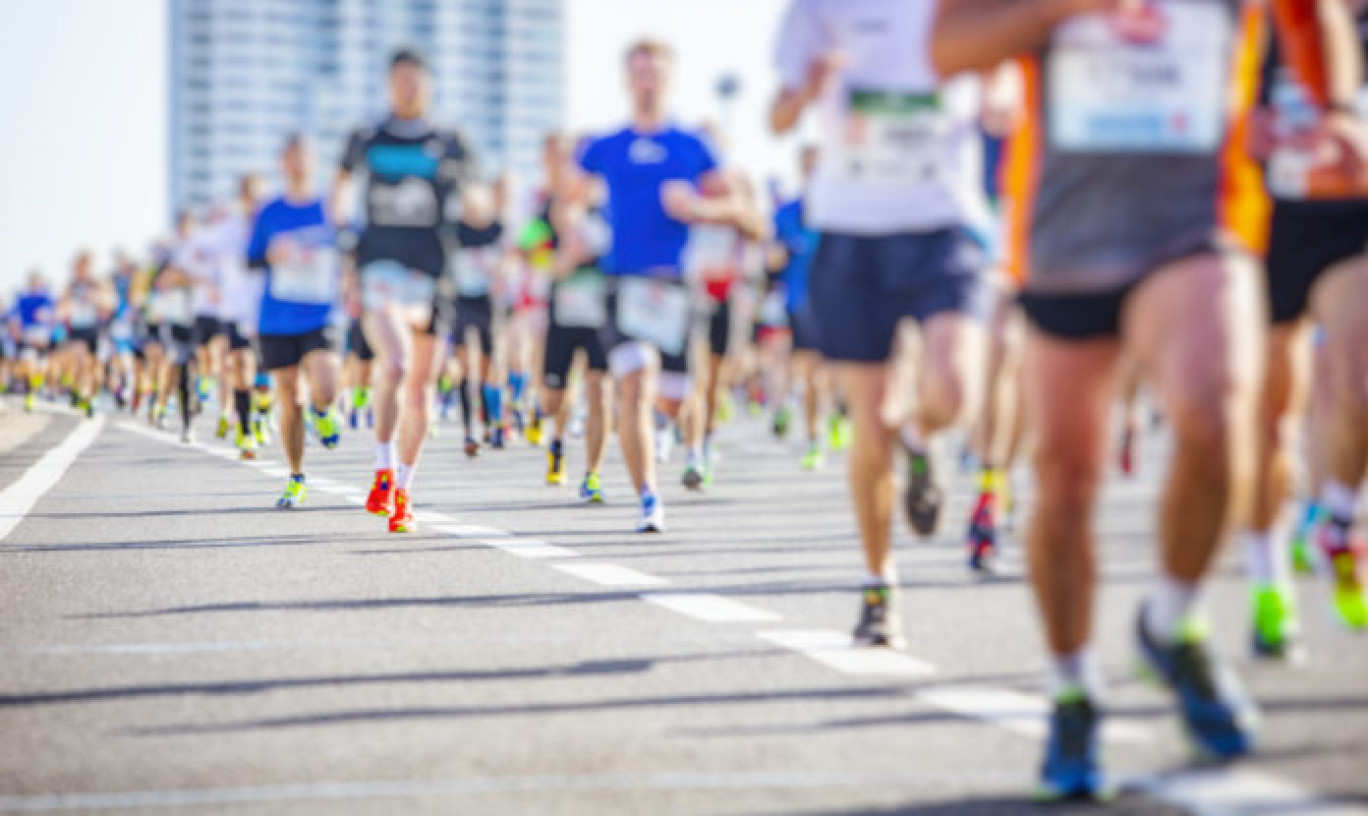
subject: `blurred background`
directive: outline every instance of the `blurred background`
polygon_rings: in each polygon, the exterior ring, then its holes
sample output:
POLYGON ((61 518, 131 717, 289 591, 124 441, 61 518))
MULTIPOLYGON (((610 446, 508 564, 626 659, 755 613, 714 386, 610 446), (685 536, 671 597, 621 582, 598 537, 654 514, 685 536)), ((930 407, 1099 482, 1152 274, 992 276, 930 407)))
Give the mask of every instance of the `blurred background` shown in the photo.
POLYGON ((763 113, 777 83, 769 64, 783 0, 41 0, 0 0, 0 122, 0 290, 10 290, 35 266, 60 283, 79 248, 91 248, 103 266, 119 246, 137 254, 169 228, 173 211, 227 195, 241 172, 275 173, 274 155, 284 134, 298 130, 314 135, 325 171, 334 165, 348 131, 384 113, 383 72, 389 55, 398 46, 417 47, 433 65, 437 122, 459 126, 478 148, 486 174, 509 171, 523 188, 535 184, 540 138, 553 128, 588 134, 618 126, 626 113, 620 62, 627 43, 646 33, 674 44, 680 59, 674 95, 676 119, 686 124, 717 123, 727 135, 729 157, 764 183, 772 178, 791 183, 794 146, 767 136, 763 113))

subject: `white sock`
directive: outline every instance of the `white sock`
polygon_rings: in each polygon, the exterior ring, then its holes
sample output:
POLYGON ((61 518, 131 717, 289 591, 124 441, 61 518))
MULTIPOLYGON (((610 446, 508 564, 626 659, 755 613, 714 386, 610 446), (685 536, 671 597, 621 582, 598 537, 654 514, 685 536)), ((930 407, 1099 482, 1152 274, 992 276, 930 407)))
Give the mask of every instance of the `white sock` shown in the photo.
POLYGON ((1104 690, 1104 684, 1101 672, 1091 646, 1085 646, 1070 654, 1055 656, 1052 660, 1049 679, 1050 686, 1049 693, 1052 698, 1056 698, 1064 691, 1070 689, 1082 689, 1091 701, 1100 703, 1104 690))
POLYGON ((1354 489, 1332 478, 1326 480, 1322 488, 1321 503, 1322 508, 1331 516, 1339 521, 1352 521, 1356 515, 1357 494, 1354 489))
POLYGON ((1273 585, 1286 586, 1290 584, 1290 558, 1286 550, 1284 538, 1269 531, 1259 531, 1247 530, 1239 534, 1242 549, 1245 554, 1249 580, 1256 585, 1263 586, 1273 585))
POLYGON ((395 445, 393 441, 386 443, 378 443, 376 450, 376 470, 393 469, 395 460, 395 445))
POLYGON ((416 469, 416 464, 408 465, 400 463, 396 466, 395 473, 395 477, 396 489, 409 491, 416 469))
POLYGON ((1159 581, 1149 595, 1144 608, 1144 624, 1150 636, 1166 643, 1171 643, 1176 640, 1179 629, 1194 605, 1198 589, 1197 585, 1184 582, 1167 575, 1161 575, 1159 581))
POLYGON ((863 584, 863 588, 868 589, 874 589, 891 587, 897 583, 897 578, 896 574, 887 576, 874 573, 870 573, 866 578, 863 584))
POLYGON ((901 432, 901 438, 904 445, 909 451, 916 453, 926 453, 926 443, 917 430, 910 426, 904 426, 901 432))

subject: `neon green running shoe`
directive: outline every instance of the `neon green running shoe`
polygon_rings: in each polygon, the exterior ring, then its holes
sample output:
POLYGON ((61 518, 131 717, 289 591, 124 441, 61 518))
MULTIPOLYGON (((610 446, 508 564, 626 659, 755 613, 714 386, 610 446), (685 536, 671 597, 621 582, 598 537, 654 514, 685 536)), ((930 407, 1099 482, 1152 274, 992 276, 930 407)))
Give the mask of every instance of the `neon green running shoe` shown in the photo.
POLYGON ((579 494, 582 502, 588 504, 601 504, 605 501, 600 477, 597 472, 590 472, 586 474, 581 486, 579 494))
POLYGON ((833 451, 838 452, 846 450, 850 446, 852 433, 851 425, 847 417, 837 412, 831 416, 828 423, 828 447, 833 451))
POLYGON ((1288 661, 1294 661, 1299 658, 1300 646, 1298 642, 1299 629, 1294 595, 1290 586, 1281 586, 1274 584, 1255 585, 1252 590, 1252 650, 1255 658, 1288 661))
POLYGON ((808 449, 801 461, 801 466, 804 471, 814 472, 820 470, 824 463, 824 453, 820 443, 813 443, 808 449))
POLYGON ((336 448, 340 441, 342 419, 336 408, 330 407, 322 414, 311 408, 314 430, 324 448, 331 450, 336 448))
POLYGON ((226 439, 231 429, 231 422, 226 414, 219 417, 215 434, 216 438, 221 440, 226 439))
POLYGON ((307 489, 302 476, 292 476, 289 481, 285 490, 276 502, 277 509, 295 509, 300 507, 304 504, 307 494, 307 489))

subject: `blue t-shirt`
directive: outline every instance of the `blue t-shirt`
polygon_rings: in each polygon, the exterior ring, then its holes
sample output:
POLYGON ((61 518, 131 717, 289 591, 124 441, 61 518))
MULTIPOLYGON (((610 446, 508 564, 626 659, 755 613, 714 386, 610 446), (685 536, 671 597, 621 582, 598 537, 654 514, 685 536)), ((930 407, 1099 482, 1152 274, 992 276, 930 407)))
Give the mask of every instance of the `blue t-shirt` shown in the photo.
POLYGON ((809 271, 820 233, 805 226, 803 200, 799 198, 785 204, 776 211, 774 218, 775 238, 787 250, 787 264, 779 276, 786 288, 786 307, 790 314, 799 312, 806 304, 809 287, 809 271))
POLYGON ((614 134, 592 141, 580 152, 579 165, 584 171, 603 177, 608 189, 610 221, 613 235, 611 274, 640 274, 655 270, 670 270, 679 275, 681 259, 689 234, 688 226, 666 214, 661 199, 661 189, 665 182, 679 180, 695 183, 718 165, 712 149, 698 136, 670 125, 656 133, 637 133, 630 126, 614 134))
POLYGON ((45 291, 23 293, 15 303, 15 311, 23 328, 28 329, 53 325, 55 315, 54 309, 55 304, 51 296, 45 291))
POLYGON ((334 231, 326 217, 321 198, 302 205, 293 204, 282 197, 269 202, 257 215, 247 253, 248 264, 253 269, 265 269, 266 277, 259 314, 258 330, 261 335, 299 335, 327 327, 338 294, 340 273, 334 231), (280 268, 273 268, 266 258, 273 245, 280 246, 288 259, 280 268))

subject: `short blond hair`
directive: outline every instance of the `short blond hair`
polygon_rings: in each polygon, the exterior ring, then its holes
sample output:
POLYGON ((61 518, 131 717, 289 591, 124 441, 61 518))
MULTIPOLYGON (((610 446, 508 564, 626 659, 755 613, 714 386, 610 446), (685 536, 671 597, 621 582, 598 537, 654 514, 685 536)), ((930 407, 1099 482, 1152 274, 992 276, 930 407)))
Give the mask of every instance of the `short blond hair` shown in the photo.
POLYGON ((631 44, 625 53, 624 62, 629 63, 639 55, 644 55, 673 61, 675 56, 673 48, 663 40, 653 37, 643 37, 631 44))

